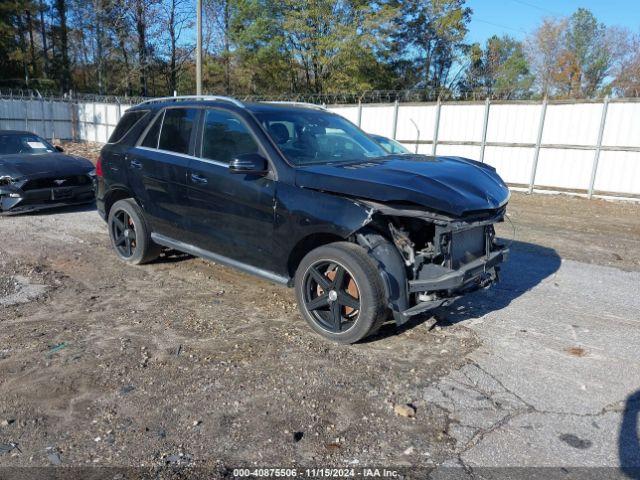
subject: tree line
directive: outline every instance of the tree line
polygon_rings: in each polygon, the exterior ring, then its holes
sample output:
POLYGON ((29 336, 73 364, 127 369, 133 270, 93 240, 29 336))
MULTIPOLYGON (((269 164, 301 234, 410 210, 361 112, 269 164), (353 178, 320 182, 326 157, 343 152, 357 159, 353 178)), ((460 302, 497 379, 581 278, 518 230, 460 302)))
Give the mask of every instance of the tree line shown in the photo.
MULTIPOLYGON (((545 96, 561 98, 587 98, 605 95, 640 96, 640 35, 623 28, 603 25, 589 10, 580 8, 567 18, 546 18, 522 41, 507 35, 490 37, 484 44, 468 42, 467 35, 473 13, 463 0, 309 0, 204 0, 204 36, 203 85, 204 91, 234 95, 327 95, 348 92, 409 90, 430 98, 441 96, 460 98, 489 96, 508 99, 524 99, 545 96)), ((60 93, 69 91, 138 96, 151 96, 194 93, 195 87, 195 0, 3 0, 0 4, 0 88, 27 88, 60 93)))

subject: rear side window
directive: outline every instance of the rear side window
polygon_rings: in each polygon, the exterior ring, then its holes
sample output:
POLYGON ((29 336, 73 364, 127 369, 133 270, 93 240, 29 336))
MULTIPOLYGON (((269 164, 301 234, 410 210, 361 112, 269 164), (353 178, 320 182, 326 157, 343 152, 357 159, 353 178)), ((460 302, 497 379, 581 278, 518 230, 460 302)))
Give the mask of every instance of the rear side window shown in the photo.
POLYGON ((120 141, 131 129, 139 120, 147 114, 146 110, 138 110, 134 111, 127 111, 120 120, 117 125, 109 139, 107 143, 116 143, 120 141))
POLYGON ((156 117, 151 127, 147 132, 146 136, 140 146, 156 149, 158 146, 158 140, 161 124, 162 124, 163 114, 161 114, 156 117))
POLYGON ((210 110, 205 113, 204 128, 202 146, 202 157, 208 159, 214 160, 225 163, 229 163, 234 158, 241 154, 254 153, 259 153, 259 148, 255 141, 243 123, 231 113, 215 110, 210 110))
POLYGON ((195 109, 169 108, 165 112, 162 124, 158 146, 159 149, 171 151, 184 154, 188 154, 192 130, 193 130, 197 112, 195 109))

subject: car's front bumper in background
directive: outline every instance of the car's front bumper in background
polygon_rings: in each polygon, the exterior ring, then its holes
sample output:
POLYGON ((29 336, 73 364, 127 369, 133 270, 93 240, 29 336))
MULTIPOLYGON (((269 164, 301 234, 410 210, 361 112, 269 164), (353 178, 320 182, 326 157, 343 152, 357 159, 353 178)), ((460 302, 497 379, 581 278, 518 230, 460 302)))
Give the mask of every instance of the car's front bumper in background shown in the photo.
POLYGON ((10 215, 66 206, 84 204, 93 202, 95 196, 93 183, 86 183, 88 184, 65 187, 32 189, 25 191, 11 185, 5 185, 0 187, 0 215, 10 215))

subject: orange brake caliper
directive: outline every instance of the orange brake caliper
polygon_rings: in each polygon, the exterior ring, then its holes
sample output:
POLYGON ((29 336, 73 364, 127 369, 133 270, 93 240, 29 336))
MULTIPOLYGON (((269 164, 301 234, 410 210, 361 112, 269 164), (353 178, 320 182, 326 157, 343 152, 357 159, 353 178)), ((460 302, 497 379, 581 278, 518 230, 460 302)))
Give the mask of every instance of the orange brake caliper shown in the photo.
MULTIPOLYGON (((351 276, 348 276, 349 280, 346 290, 353 298, 359 299, 359 293, 355 282, 351 276)), ((349 316, 356 310, 351 307, 345 306, 343 307, 344 311, 343 312, 345 316, 349 316)), ((334 280, 336 274, 336 270, 332 270, 324 274, 330 281, 334 280)), ((318 285, 317 290, 317 294, 320 295, 322 290, 318 285)))

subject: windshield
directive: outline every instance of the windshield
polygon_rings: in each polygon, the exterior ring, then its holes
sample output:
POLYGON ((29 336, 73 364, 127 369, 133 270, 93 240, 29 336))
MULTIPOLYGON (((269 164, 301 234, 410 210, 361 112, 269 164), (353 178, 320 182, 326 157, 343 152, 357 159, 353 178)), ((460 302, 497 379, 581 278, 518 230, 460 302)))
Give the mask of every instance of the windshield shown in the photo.
POLYGON ((323 111, 301 110, 297 111, 270 111, 257 112, 256 116, 266 130, 288 160, 297 166, 322 163, 342 163, 364 161, 369 159, 389 155, 386 151, 366 134, 342 117, 323 111))
POLYGON ((17 133, 9 134, 4 134, 0 133, 0 155, 21 154, 37 154, 55 152, 55 148, 45 140, 38 136, 33 134, 21 134, 17 133))

